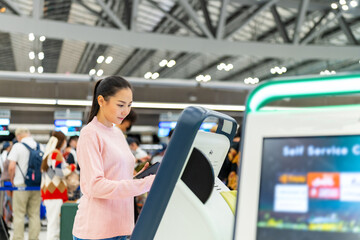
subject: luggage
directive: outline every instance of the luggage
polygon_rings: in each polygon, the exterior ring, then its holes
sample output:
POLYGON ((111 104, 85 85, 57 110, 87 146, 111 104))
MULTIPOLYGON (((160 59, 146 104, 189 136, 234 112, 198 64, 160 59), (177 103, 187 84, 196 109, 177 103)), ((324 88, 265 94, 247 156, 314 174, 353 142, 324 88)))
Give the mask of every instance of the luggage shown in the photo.
POLYGON ((67 202, 62 205, 61 210, 60 230, 60 240, 71 240, 73 239, 72 232, 73 225, 75 216, 78 208, 78 204, 76 203, 71 203, 67 202))

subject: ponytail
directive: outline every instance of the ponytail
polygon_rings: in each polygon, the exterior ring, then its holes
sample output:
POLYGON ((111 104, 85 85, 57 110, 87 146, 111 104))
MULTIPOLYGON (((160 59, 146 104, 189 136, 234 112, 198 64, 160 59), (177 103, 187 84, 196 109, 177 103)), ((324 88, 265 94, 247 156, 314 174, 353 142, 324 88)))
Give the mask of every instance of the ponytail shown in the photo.
POLYGON ((106 101, 107 101, 109 97, 114 96, 119 90, 127 88, 133 90, 132 87, 129 82, 121 77, 117 76, 110 76, 106 78, 98 81, 97 81, 95 85, 93 97, 92 105, 87 123, 90 123, 96 115, 97 115, 100 108, 99 104, 97 99, 99 95, 102 95, 106 101))
POLYGON ((102 80, 100 80, 96 82, 94 89, 92 104, 91 110, 89 116, 88 121, 87 123, 91 122, 93 118, 97 115, 98 112, 100 107, 97 100, 97 93, 96 95, 98 87, 100 84, 102 80))

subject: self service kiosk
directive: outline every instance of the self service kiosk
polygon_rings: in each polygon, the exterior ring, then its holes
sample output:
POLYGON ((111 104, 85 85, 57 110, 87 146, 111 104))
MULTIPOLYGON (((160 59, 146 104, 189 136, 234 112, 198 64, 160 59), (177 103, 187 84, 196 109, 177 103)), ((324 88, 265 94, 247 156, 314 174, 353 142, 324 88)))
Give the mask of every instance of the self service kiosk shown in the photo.
POLYGON ((232 239, 234 214, 223 196, 229 190, 217 177, 236 131, 237 125, 234 119, 226 115, 199 107, 189 107, 182 112, 152 187, 145 204, 139 217, 131 238, 133 240, 154 239, 158 240, 181 239, 196 240, 200 239, 213 240, 232 239), (201 125, 207 117, 214 117, 218 119, 217 133, 199 131, 201 125))
POLYGON ((287 98, 300 98, 348 95, 354 95, 354 102, 360 102, 358 96, 360 92, 360 75, 348 75, 320 76, 285 80, 269 81, 257 87, 248 98, 245 119, 243 126, 241 169, 235 222, 234 235, 235 240, 272 240, 279 239, 304 240, 321 239, 341 240, 360 239, 360 105, 300 108, 295 110, 270 111, 261 107, 276 100, 287 98))

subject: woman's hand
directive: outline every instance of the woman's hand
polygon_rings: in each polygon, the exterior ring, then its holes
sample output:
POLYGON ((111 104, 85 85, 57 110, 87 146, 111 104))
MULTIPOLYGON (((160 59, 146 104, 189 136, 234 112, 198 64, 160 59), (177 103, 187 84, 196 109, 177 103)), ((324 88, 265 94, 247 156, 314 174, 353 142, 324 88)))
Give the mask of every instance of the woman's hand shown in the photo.
POLYGON ((149 162, 146 162, 146 164, 144 166, 135 176, 142 173, 144 171, 149 167, 149 162))

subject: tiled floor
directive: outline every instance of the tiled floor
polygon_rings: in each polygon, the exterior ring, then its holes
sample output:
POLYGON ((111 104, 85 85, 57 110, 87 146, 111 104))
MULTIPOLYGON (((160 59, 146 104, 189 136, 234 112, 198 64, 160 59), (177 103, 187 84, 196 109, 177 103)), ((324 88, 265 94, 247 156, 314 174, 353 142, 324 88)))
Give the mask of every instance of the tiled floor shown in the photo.
MULTIPOLYGON (((42 221, 42 225, 39 237, 39 240, 46 240, 46 231, 47 233, 46 224, 46 220, 40 220, 42 221)), ((28 240, 28 229, 26 226, 24 236, 24 240, 28 240)), ((13 238, 13 229, 11 229, 9 230, 10 236, 10 240, 14 239, 13 238)))
MULTIPOLYGON (((39 240, 46 240, 46 229, 42 229, 39 236, 39 240)), ((24 236, 24 240, 27 240, 28 238, 28 230, 26 229, 24 236)), ((12 240, 13 232, 14 231, 10 230, 10 240, 12 240)))

